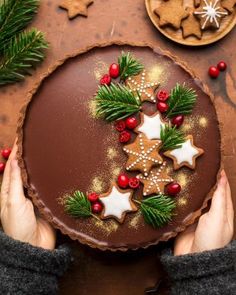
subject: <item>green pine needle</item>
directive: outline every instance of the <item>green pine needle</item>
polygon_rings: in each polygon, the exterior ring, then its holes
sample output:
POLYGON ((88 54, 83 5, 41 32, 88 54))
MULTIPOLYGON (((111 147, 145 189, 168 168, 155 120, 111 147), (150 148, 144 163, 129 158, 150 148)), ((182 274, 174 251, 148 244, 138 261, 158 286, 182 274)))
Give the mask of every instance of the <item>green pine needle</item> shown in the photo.
POLYGON ((173 210, 174 210, 176 206, 174 200, 173 200, 169 197, 162 194, 155 196, 145 199, 144 200, 140 202, 140 208, 144 218, 145 222, 155 228, 161 227, 171 221, 173 214, 173 210))
POLYGON ((39 0, 3 0, 0 6, 0 54, 4 53, 3 52, 3 48, 9 43, 11 38, 17 34, 22 30, 29 24, 36 13, 39 5, 39 0))
POLYGON ((137 112, 141 109, 141 103, 140 99, 138 95, 137 96, 133 93, 127 87, 120 84, 116 85, 112 83, 110 86, 104 85, 105 86, 100 86, 97 94, 95 100, 96 98, 97 115, 105 118, 109 122, 125 118, 137 112))
POLYGON ((144 66, 130 54, 130 52, 127 53, 123 52, 122 53, 121 57, 119 57, 118 61, 120 68, 120 76, 121 80, 125 81, 128 77, 138 75, 144 68, 144 66))
POLYGON ((165 127, 162 127, 161 125, 161 131, 160 138, 162 142, 161 150, 164 151, 176 149, 181 148, 182 144, 185 142, 184 133, 176 128, 176 126, 172 127, 171 125, 165 125, 165 127))
POLYGON ((171 118, 180 114, 182 115, 186 115, 191 113, 192 111, 197 98, 196 91, 190 88, 186 87, 186 85, 185 84, 181 85, 177 83, 174 89, 172 89, 168 103, 169 104, 169 108, 166 114, 166 117, 171 118))
POLYGON ((91 205, 87 197, 83 193, 79 191, 75 191, 72 195, 68 196, 65 200, 65 211, 72 216, 77 218, 81 217, 86 218, 92 216, 91 205))
POLYGON ((42 61, 44 57, 43 49, 47 48, 48 46, 47 42, 45 41, 43 33, 40 32, 34 29, 30 30, 32 31, 20 33, 18 37, 13 38, 9 44, 4 50, 4 56, 0 64, 0 85, 7 84, 23 80, 25 75, 30 74, 30 69, 36 64, 42 61))

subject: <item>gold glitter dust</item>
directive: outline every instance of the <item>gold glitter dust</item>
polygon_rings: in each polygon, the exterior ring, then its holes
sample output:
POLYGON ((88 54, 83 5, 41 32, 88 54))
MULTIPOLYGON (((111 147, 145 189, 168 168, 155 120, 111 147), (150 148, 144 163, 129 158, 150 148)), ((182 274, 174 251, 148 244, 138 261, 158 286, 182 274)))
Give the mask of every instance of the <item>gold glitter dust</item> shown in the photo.
POLYGON ((129 226, 130 227, 134 228, 138 228, 139 223, 142 215, 141 214, 139 211, 138 213, 136 213, 135 217, 130 221, 129 226))
POLYGON ((92 118, 98 118, 96 108, 96 101, 93 99, 88 102, 89 113, 92 118))
POLYGON ((102 193, 104 189, 104 183, 101 177, 96 177, 92 180, 91 191, 95 191, 97 193, 102 193))
POLYGON ((58 204, 64 206, 65 204, 65 202, 68 197, 67 195, 63 195, 63 196, 57 198, 58 204))
POLYGON ((95 62, 94 75, 97 81, 99 81, 106 72, 107 74, 109 67, 109 65, 105 63, 105 62, 101 60, 97 60, 96 64, 95 62))
POLYGON ((101 221, 96 220, 95 225, 97 227, 101 229, 104 233, 109 234, 112 232, 118 231, 117 230, 119 226, 117 222, 113 220, 106 221, 100 220, 101 221))
POLYGON ((188 201, 185 197, 182 197, 178 199, 177 204, 179 207, 185 207, 187 205, 188 201))
POLYGON ((188 124, 184 124, 181 129, 182 129, 182 131, 186 132, 192 129, 192 128, 191 124, 187 123, 188 124))
POLYGON ((199 120, 199 125, 204 128, 206 128, 208 124, 208 119, 205 117, 200 117, 199 120))
POLYGON ((177 175, 176 178, 176 179, 180 184, 182 188, 186 186, 188 182, 188 179, 187 175, 183 174, 185 173, 181 173, 177 175))
POLYGON ((115 148, 111 147, 108 147, 107 152, 107 157, 112 160, 112 159, 116 158, 118 154, 115 148))
POLYGON ((114 181, 116 177, 117 179, 117 177, 120 173, 122 169, 123 168, 118 167, 114 167, 113 169, 111 166, 113 179, 114 181))
POLYGON ((155 65, 149 70, 148 71, 148 80, 150 80, 150 82, 158 82, 162 85, 159 87, 161 87, 166 84, 166 83, 168 79, 168 71, 166 71, 166 66, 164 65, 155 65))

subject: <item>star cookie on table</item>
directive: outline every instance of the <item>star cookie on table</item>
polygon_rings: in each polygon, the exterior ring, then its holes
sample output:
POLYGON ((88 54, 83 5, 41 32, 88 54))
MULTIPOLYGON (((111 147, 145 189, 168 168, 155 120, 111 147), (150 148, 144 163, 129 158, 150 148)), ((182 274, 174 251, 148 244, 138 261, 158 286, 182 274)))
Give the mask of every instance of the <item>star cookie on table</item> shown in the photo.
POLYGON ((158 151, 161 145, 161 141, 159 140, 150 140, 143 134, 139 134, 136 138, 134 142, 131 144, 127 145, 123 148, 124 152, 128 155, 128 160, 126 165, 126 169, 129 171, 138 171, 142 172, 146 177, 154 165, 155 166, 162 164, 163 160, 158 151))
POLYGON ((220 1, 218 0, 203 0, 200 6, 197 10, 194 11, 194 15, 200 20, 201 28, 203 30, 211 28, 218 29, 220 28, 220 23, 223 17, 224 17, 229 14, 228 13, 221 5, 220 1))
POLYGON ((164 155, 172 159, 173 161, 174 170, 177 170, 183 166, 187 166, 191 169, 195 169, 196 165, 196 159, 204 153, 204 150, 195 146, 193 143, 193 138, 191 134, 186 137, 186 141, 182 144, 181 148, 176 149, 165 152, 164 155))
POLYGON ((231 13, 234 11, 234 8, 236 4, 236 0, 222 0, 221 3, 222 7, 226 9, 231 13))
POLYGON ((153 11, 159 16, 160 20, 159 23, 160 27, 166 26, 169 25, 176 29, 179 29, 181 25, 181 21, 189 15, 189 14, 186 9, 183 5, 183 0, 170 0, 168 1, 162 1, 162 2, 159 7, 158 7, 153 11))
POLYGON ((101 195, 99 199, 103 205, 103 210, 101 216, 102 219, 113 218, 117 220, 118 222, 123 223, 127 212, 133 212, 137 211, 137 208, 132 200, 133 191, 131 190, 122 190, 119 188, 114 184, 107 193, 101 195))
POLYGON ((88 6, 92 4, 95 1, 91 0, 64 0, 60 3, 59 7, 65 9, 68 11, 68 15, 69 19, 71 19, 79 15, 86 16, 87 18, 88 14, 88 6))
POLYGON ((163 121, 161 116, 159 112, 158 112, 151 116, 150 116, 143 114, 145 113, 140 113, 141 117, 141 122, 139 126, 135 129, 135 132, 140 133, 140 132, 144 134, 149 140, 154 139, 160 139, 161 127, 163 127, 165 126, 165 122, 163 121))
POLYGON ((149 175, 146 177, 141 174, 137 176, 137 177, 144 186, 143 191, 143 195, 146 196, 152 194, 159 194, 164 193, 164 189, 167 184, 173 182, 173 179, 167 174, 166 169, 166 162, 164 162, 161 166, 160 168, 154 168, 154 169, 150 171, 149 175))
POLYGON ((183 37, 186 38, 190 36, 194 36, 199 39, 203 38, 202 37, 202 32, 199 21, 196 18, 193 14, 193 11, 190 10, 190 13, 188 17, 182 21, 181 25, 183 33, 183 37))
POLYGON ((142 73, 136 76, 130 77, 126 80, 126 85, 130 88, 132 92, 138 92, 140 96, 140 98, 142 102, 145 101, 156 102, 155 91, 159 86, 159 83, 150 82, 146 82, 146 71, 143 71, 142 73))

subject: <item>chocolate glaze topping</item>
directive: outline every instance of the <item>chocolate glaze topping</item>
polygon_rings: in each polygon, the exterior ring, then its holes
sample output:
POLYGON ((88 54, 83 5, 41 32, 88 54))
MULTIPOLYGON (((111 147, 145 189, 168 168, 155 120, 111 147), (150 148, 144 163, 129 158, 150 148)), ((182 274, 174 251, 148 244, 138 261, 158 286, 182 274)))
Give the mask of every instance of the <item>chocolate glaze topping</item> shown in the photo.
MULTIPOLYGON (((220 135, 217 117, 212 100, 206 88, 185 66, 181 66, 179 61, 157 50, 146 47, 112 45, 100 48, 96 47, 84 53, 69 59, 44 80, 33 97, 27 108, 23 111, 18 130, 20 164, 23 172, 25 185, 35 204, 43 215, 57 228, 74 239, 100 249, 121 250, 145 248, 162 240, 167 240, 175 235, 198 217, 210 198, 212 189, 215 185, 221 162, 220 135), (194 138, 194 143, 205 151, 204 155, 198 158, 195 171, 183 167, 178 173, 171 171, 171 176, 182 184, 183 190, 176 199, 177 204, 176 215, 171 223, 161 229, 154 229, 150 226, 145 224, 143 218, 137 213, 128 214, 122 226, 113 220, 107 220, 100 223, 93 218, 85 219, 74 219, 63 212, 62 197, 67 193, 77 189, 86 192, 96 191, 101 192, 106 192, 119 171, 124 171, 127 159, 118 140, 118 134, 112 125, 94 117, 94 107, 91 101, 98 87, 100 77, 107 72, 110 64, 116 61, 122 50, 129 51, 143 62, 146 68, 150 80, 160 82, 160 87, 170 91, 177 82, 186 84, 197 91, 198 99, 192 115, 186 118, 184 127, 186 134, 192 134, 194 138)), ((148 114, 153 114, 156 110, 155 104, 145 103, 144 111, 148 114)), ((171 169, 172 165, 171 160, 166 159, 171 169)), ((136 196, 141 197, 141 189, 136 196)))

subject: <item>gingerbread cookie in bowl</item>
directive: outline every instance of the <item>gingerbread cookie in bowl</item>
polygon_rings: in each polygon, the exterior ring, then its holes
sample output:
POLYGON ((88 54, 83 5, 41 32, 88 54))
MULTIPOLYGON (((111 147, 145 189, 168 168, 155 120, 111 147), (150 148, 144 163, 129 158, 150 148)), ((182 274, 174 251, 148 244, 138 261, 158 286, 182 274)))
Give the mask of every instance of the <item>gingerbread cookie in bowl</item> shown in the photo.
POLYGON ((212 43, 222 38, 230 32, 236 24, 236 0, 194 0, 196 1, 189 0, 185 1, 181 0, 176 1, 174 0, 146 0, 146 7, 150 18, 159 31, 172 40, 185 45, 198 46, 212 43))

